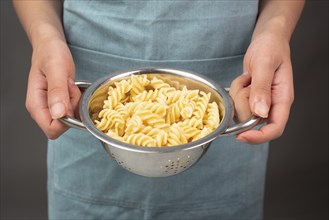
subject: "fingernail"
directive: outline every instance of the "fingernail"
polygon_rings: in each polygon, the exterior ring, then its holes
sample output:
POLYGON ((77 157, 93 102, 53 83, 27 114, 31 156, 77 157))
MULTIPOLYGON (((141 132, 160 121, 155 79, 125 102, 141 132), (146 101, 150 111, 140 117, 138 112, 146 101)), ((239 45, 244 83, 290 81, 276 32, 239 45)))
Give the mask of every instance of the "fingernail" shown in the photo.
POLYGON ((249 73, 247 72, 243 72, 242 75, 249 75, 249 73))
POLYGON ((54 104, 53 104, 50 109, 51 114, 53 119, 57 119, 63 117, 65 113, 65 108, 64 103, 59 102, 54 104))
POLYGON ((268 106, 265 101, 258 101, 254 103, 253 108, 255 113, 259 116, 263 118, 267 118, 268 116, 269 107, 268 106))

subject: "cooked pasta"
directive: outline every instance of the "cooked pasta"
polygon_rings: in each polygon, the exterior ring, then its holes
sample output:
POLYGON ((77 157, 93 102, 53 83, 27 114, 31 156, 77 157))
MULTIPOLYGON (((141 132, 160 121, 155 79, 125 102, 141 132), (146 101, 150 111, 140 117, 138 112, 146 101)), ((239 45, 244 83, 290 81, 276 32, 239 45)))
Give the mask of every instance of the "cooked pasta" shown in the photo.
POLYGON ((152 111, 145 109, 138 109, 135 114, 141 118, 145 124, 152 126, 156 128, 168 129, 170 126, 170 124, 166 123, 164 118, 160 117, 158 114, 152 113, 152 111))
POLYGON ((142 75, 136 76, 137 75, 132 75, 130 79, 131 79, 131 83, 132 87, 130 92, 131 96, 134 96, 144 91, 145 87, 146 86, 148 85, 150 81, 148 80, 146 75, 142 75))
POLYGON ((180 119, 181 113, 183 108, 187 105, 188 101, 189 100, 186 100, 182 97, 176 102, 170 106, 167 115, 166 122, 170 124, 172 124, 179 121, 180 119))
POLYGON ((115 83, 116 88, 110 87, 109 86, 108 95, 108 99, 104 101, 104 106, 103 108, 113 109, 121 100, 126 98, 126 94, 132 87, 128 81, 124 80, 123 81, 115 83))
POLYGON ((205 118, 204 123, 206 125, 210 128, 214 129, 218 126, 219 122, 219 115, 218 104, 217 106, 216 102, 211 102, 213 103, 208 104, 207 110, 206 112, 207 114, 205 118))
POLYGON ((210 93, 206 94, 206 93, 202 91, 199 93, 203 96, 201 98, 200 96, 196 104, 195 111, 193 113, 196 117, 200 119, 200 118, 204 118, 203 117, 206 112, 207 106, 209 102, 210 97, 210 93))
POLYGON ((168 144, 169 146, 173 146, 187 143, 188 142, 185 133, 184 134, 183 129, 176 123, 171 126, 170 127, 168 134, 168 144))
POLYGON ((161 90, 162 93, 167 93, 172 92, 177 90, 175 88, 170 86, 169 84, 164 82, 163 80, 159 79, 158 80, 155 76, 151 81, 151 85, 154 89, 161 90))
POLYGON ((180 113, 183 120, 190 118, 191 118, 192 115, 195 107, 196 107, 196 103, 194 101, 191 100, 181 109, 180 113))
POLYGON ((118 103, 114 108, 115 112, 116 111, 126 120, 128 119, 130 114, 129 113, 125 105, 121 103, 118 103))
POLYGON ((134 134, 128 135, 124 137, 124 141, 125 141, 130 144, 141 146, 150 147, 156 146, 156 140, 155 140, 150 136, 140 133, 136 134, 134 134))
POLYGON ((99 114, 100 119, 101 117, 101 121, 95 120, 96 126, 99 130, 103 131, 107 131, 110 129, 115 129, 117 133, 119 136, 123 135, 123 131, 125 126, 125 121, 123 117, 117 111, 109 109, 103 109, 99 114))
POLYGON ((125 134, 128 135, 130 134, 139 132, 143 127, 143 122, 141 118, 142 117, 136 116, 138 115, 134 115, 127 121, 126 125, 125 134))
POLYGON ((155 89, 156 90, 151 90, 147 91, 145 90, 137 95, 133 97, 132 98, 133 101, 141 102, 142 101, 153 101, 157 99, 160 94, 161 94, 159 90, 155 89))
MULTIPOLYGON (((147 147, 153 147, 174 146, 184 144, 204 137, 213 131, 218 127, 223 116, 223 103, 210 102, 211 94, 196 90, 190 90, 185 86, 177 84, 174 88, 161 79, 155 77, 151 78, 146 75, 133 75, 128 79, 115 82, 113 86, 108 86, 106 94, 102 93, 97 93, 95 99, 90 102, 91 115, 96 127, 110 137, 129 144, 147 147), (101 98, 103 101, 103 107, 101 107, 101 98)), ((106 91, 103 87, 101 91, 106 91)))

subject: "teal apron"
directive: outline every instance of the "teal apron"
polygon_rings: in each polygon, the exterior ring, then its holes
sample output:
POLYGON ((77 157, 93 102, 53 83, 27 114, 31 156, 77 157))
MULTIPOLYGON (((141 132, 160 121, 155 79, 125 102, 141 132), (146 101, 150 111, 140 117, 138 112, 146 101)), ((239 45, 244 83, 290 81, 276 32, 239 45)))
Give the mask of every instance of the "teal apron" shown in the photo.
MULTIPOLYGON (((55 141, 49 141, 48 162, 49 219, 56 219, 226 219, 261 219, 265 173, 268 148, 268 144, 253 146, 237 142, 234 137, 222 137, 215 140, 204 157, 194 166, 181 174, 164 178, 147 178, 130 173, 111 160, 97 139, 87 132, 71 129, 55 141)), ((65 1, 64 6, 64 24, 66 37, 74 58, 76 69, 76 79, 93 81, 115 71, 149 66, 177 68, 193 71, 211 78, 226 87, 237 76, 242 73, 242 63, 244 54, 250 41, 258 10, 258 1, 150 1, 65 1)))

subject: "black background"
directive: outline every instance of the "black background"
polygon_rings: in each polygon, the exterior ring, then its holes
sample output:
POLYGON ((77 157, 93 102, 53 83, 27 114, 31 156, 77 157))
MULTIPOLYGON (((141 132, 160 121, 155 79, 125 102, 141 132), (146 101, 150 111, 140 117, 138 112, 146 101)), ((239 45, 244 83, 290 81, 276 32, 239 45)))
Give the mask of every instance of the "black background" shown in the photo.
MULTIPOLYGON (((294 69, 295 93, 295 101, 292 109, 291 116, 283 136, 271 143, 266 184, 266 192, 264 214, 265 220, 278 219, 308 219, 313 220, 328 219, 328 0, 318 1, 311 0, 306 3, 304 11, 291 41, 292 59, 294 69)), ((31 48, 25 34, 21 28, 10 1, 1 1, 1 128, 1 219, 47 219, 46 160, 46 138, 25 110, 25 104, 26 87, 31 55, 31 48)))

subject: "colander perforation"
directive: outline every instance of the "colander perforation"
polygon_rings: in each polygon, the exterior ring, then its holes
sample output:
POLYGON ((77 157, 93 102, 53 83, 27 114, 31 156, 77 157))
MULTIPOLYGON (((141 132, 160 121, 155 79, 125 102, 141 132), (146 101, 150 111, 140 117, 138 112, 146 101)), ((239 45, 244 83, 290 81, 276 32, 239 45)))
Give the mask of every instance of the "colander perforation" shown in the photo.
POLYGON ((178 158, 172 159, 174 160, 168 160, 166 164, 159 167, 162 169, 165 174, 175 174, 181 172, 193 164, 193 160, 192 160, 190 155, 188 155, 186 159, 178 158))
POLYGON ((114 153, 110 153, 111 158, 115 161, 117 162, 117 164, 130 171, 131 171, 131 168, 125 165, 124 161, 120 160, 122 161, 117 160, 114 153))

